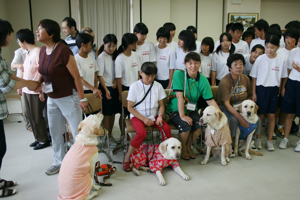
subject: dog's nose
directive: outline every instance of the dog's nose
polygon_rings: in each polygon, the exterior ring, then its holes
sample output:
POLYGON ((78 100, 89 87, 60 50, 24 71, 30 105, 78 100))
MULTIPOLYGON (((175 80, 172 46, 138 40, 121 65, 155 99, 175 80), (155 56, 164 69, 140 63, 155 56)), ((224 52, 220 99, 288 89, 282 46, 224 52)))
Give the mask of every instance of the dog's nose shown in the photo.
POLYGON ((181 156, 180 155, 179 153, 176 153, 176 157, 177 159, 181 156))
POLYGON ((251 116, 251 112, 249 110, 247 113, 248 116, 251 116))

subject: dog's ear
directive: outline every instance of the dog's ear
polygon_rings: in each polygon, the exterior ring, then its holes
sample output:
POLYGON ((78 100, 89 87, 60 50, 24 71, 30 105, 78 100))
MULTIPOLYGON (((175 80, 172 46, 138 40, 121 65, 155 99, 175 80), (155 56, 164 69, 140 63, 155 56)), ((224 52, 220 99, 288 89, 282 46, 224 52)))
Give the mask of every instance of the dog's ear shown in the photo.
POLYGON ((254 111, 256 115, 259 108, 255 103, 255 108, 254 111))
POLYGON ((161 152, 159 153, 163 154, 166 153, 168 144, 166 143, 168 142, 163 142, 160 144, 161 152))
POLYGON ((81 121, 78 126, 78 132, 82 130, 83 122, 84 121, 81 121))
POLYGON ((242 113, 242 105, 241 103, 238 107, 239 112, 242 113))
POLYGON ((97 124, 94 124, 93 127, 92 133, 98 136, 104 135, 105 130, 102 128, 103 127, 97 124))
POLYGON ((220 111, 218 111, 217 114, 219 121, 220 121, 223 116, 222 114, 224 114, 220 111))

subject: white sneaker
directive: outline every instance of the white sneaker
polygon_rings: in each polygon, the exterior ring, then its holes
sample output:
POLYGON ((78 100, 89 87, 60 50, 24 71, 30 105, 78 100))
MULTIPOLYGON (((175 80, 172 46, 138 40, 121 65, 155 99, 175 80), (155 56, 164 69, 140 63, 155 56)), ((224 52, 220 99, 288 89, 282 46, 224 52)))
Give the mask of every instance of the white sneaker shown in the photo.
POLYGON ((275 141, 271 140, 267 140, 266 145, 267 150, 270 151, 274 151, 275 150, 274 145, 275 141))
POLYGON ((283 138, 280 143, 279 146, 280 149, 286 149, 287 145, 289 141, 287 138, 283 138))
POLYGON ((295 152, 300 152, 300 139, 297 143, 295 150, 295 152))
POLYGON ((275 132, 273 132, 272 139, 277 139, 277 134, 276 136, 275 132))
POLYGON ((252 140, 250 145, 252 150, 257 151, 258 151, 258 150, 255 145, 255 141, 253 140, 252 140))
POLYGON ((259 138, 258 137, 255 141, 255 145, 257 149, 262 149, 261 139, 259 138))

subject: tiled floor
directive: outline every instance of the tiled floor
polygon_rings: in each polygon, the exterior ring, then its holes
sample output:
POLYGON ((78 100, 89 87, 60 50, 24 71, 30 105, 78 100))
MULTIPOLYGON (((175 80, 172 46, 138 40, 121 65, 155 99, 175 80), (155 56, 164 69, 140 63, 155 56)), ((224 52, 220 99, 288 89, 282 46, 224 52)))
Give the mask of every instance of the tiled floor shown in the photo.
MULTIPOLYGON (((107 181, 114 185, 110 187, 103 187, 99 192, 99 196, 94 199, 106 199, 110 200, 119 199, 150 199, 232 199, 230 200, 247 199, 273 199, 299 199, 299 185, 300 175, 299 171, 300 161, 300 153, 294 152, 294 147, 299 138, 294 135, 290 135, 290 144, 286 150, 281 150, 277 148, 281 139, 277 139, 275 152, 267 152, 264 147, 261 151, 265 156, 252 156, 253 160, 249 161, 242 157, 233 158, 228 166, 221 166, 219 158, 211 158, 208 164, 203 166, 198 163, 203 159, 203 155, 198 155, 196 159, 188 161, 179 160, 181 167, 186 174, 190 176, 190 181, 185 181, 170 169, 164 169, 163 174, 167 182, 167 186, 160 186, 155 174, 143 172, 139 178, 131 173, 125 173, 120 164, 116 164, 117 168, 117 172, 107 181)), ((58 175, 48 176, 43 172, 52 164, 53 158, 52 147, 37 151, 32 150, 29 145, 34 139, 32 133, 28 131, 24 128, 24 123, 10 122, 17 119, 22 120, 21 116, 11 116, 4 121, 8 149, 4 159, 0 177, 17 181, 17 194, 7 199, 16 200, 55 200, 58 194, 57 181, 58 175)), ((98 158, 102 164, 107 163, 107 158, 101 153, 98 158)), ((118 139, 119 133, 119 128, 115 126, 113 135, 118 139)), ((121 161, 123 155, 120 151, 113 159, 121 161)))

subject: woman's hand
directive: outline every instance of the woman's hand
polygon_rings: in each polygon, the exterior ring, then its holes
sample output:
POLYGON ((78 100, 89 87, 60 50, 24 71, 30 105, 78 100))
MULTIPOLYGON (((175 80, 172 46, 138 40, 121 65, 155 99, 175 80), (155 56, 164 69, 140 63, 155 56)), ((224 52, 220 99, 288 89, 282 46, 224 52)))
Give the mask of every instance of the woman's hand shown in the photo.
POLYGON ((110 92, 109 90, 104 91, 106 92, 106 97, 107 99, 111 99, 110 92))
POLYGON ((158 116, 156 121, 156 125, 161 126, 163 124, 163 120, 162 116, 158 116))
POLYGON ((86 101, 82 101, 84 102, 80 102, 81 111, 82 110, 86 110, 88 105, 88 102, 86 101))
POLYGON ((22 88, 18 89, 17 88, 17 92, 21 97, 22 95, 22 88))
POLYGON ((150 126, 154 125, 154 123, 151 119, 147 118, 146 117, 143 121, 146 126, 150 126))
POLYGON ((185 115, 186 116, 181 117, 181 121, 182 120, 186 122, 191 126, 193 125, 193 121, 190 117, 185 115))
POLYGON ((252 98, 252 99, 255 103, 257 101, 257 97, 256 93, 253 93, 252 98))
POLYGON ((241 116, 240 117, 238 120, 240 125, 246 128, 248 128, 250 126, 248 122, 241 116))
POLYGON ((41 92, 40 91, 39 96, 40 101, 44 102, 45 101, 44 94, 45 93, 41 92))
POLYGON ((29 90, 34 91, 37 89, 40 83, 36 81, 27 80, 26 82, 26 86, 29 90))
POLYGON ((102 93, 98 88, 94 87, 92 91, 95 97, 98 98, 102 98, 102 93))

